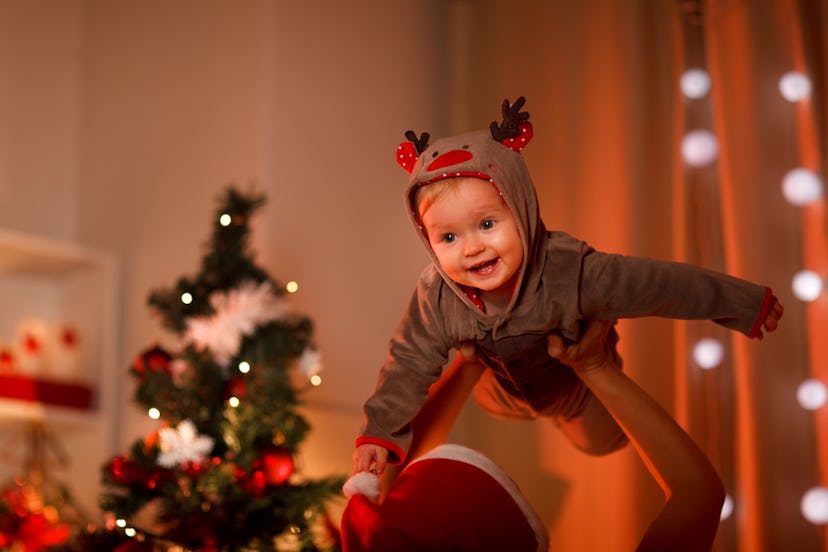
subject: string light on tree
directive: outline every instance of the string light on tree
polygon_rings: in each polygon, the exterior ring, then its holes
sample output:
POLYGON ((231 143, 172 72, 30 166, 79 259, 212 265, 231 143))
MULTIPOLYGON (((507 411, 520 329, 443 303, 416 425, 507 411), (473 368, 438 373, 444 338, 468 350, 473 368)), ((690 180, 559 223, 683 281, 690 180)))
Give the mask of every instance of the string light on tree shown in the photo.
POLYGON ((184 292, 181 296, 181 302, 184 304, 188 305, 192 303, 193 299, 193 298, 192 294, 188 292, 184 292))
POLYGON ((811 90, 811 82, 809 77, 802 73, 795 71, 786 72, 780 79, 779 84, 779 90, 782 96, 787 100, 791 102, 796 102, 804 99, 810 96, 811 90))
POLYGON ((823 184, 819 176, 812 171, 802 168, 795 168, 790 171, 783 177, 782 186, 782 191, 785 198, 789 203, 795 206, 802 206, 809 205, 818 201, 823 197, 823 184))
POLYGON ((239 371, 244 374, 245 374, 249 373, 251 368, 250 364, 246 361, 241 361, 238 366, 239 371))
POLYGON ((705 369, 711 369, 719 366, 723 359, 724 355, 724 346, 720 341, 714 338, 704 338, 697 342, 693 349, 693 356, 694 360, 699 367, 705 369))
POLYGON ((802 382, 797 389, 797 399, 800 405, 807 410, 816 410, 822 407, 828 399, 828 390, 822 382, 814 378, 810 378, 802 382))
POLYGON ((682 140, 681 148, 682 156, 686 163, 694 167, 703 167, 712 163, 717 158, 719 149, 718 141, 714 134, 708 130, 703 129, 699 129, 688 132, 682 140))
POLYGON ((219 224, 224 227, 226 227, 230 225, 232 221, 232 216, 226 213, 223 213, 219 218, 219 224))
POLYGON ((148 415, 151 419, 156 420, 160 419, 161 415, 159 409, 153 407, 153 408, 148 409, 148 415))
POLYGON ((288 293, 295 293, 298 291, 299 287, 298 283, 295 281, 291 281, 286 284, 285 288, 288 293))
POLYGON ((822 292, 823 288, 823 281, 819 274, 810 270, 801 270, 795 274, 792 280, 792 290, 795 296, 800 300, 806 302, 810 302, 816 300, 822 292))
POLYGON ((709 91, 711 87, 711 78, 706 70, 698 68, 692 68, 685 71, 681 77, 680 82, 680 87, 683 93, 687 98, 694 99, 698 99, 704 97, 709 91))
POLYGON ((828 520, 828 488, 822 487, 813 487, 804 494, 801 503, 801 511, 803 516, 810 522, 816 524, 825 524, 828 520))

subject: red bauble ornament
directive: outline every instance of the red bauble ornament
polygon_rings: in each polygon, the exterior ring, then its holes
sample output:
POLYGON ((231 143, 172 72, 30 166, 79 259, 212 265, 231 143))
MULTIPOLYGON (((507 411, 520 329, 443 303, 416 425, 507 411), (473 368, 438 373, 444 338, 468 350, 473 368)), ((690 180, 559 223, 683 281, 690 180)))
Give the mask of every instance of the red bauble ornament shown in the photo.
POLYGON ((158 467, 154 467, 147 469, 143 467, 126 455, 122 455, 112 458, 107 466, 107 469, 114 483, 126 486, 143 486, 150 489, 154 489, 161 480, 170 480, 172 476, 170 471, 164 468, 158 467))
POLYGON ((170 374, 170 363, 172 359, 172 355, 168 352, 159 346, 155 345, 141 353, 134 361, 133 366, 135 372, 142 374, 147 371, 162 371, 170 374))
POLYGON ((145 475, 140 467, 127 456, 123 455, 112 458, 107 468, 112 479, 116 484, 125 485, 130 485, 145 480, 145 475))
POLYGON ((293 472, 295 467, 292 455, 288 450, 274 445, 266 447, 260 451, 260 455, 257 461, 257 467, 263 473, 265 481, 269 484, 274 485, 280 485, 286 482, 293 472))
POLYGON ((240 376, 233 376, 226 382, 223 393, 223 399, 227 400, 232 397, 235 397, 239 399, 245 399, 248 393, 247 382, 244 376, 238 375, 240 376))

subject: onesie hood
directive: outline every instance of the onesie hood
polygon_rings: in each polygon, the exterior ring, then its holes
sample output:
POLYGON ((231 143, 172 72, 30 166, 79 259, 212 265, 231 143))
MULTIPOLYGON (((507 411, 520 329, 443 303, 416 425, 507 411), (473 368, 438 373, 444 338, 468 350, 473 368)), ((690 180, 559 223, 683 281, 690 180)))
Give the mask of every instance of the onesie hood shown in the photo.
POLYGON ((527 285, 527 268, 537 255, 541 239, 546 230, 540 218, 536 191, 521 153, 532 137, 532 126, 528 120, 529 114, 520 110, 525 100, 521 97, 512 105, 505 99, 503 103, 503 123, 492 122, 489 130, 480 130, 440 139, 429 145, 429 135, 424 133, 418 138, 413 131, 406 132, 407 142, 403 142, 397 149, 397 161, 410 175, 405 194, 406 212, 420 240, 444 281, 460 299, 481 316, 485 315, 473 298, 473 290, 466 290, 448 277, 440 265, 431 247, 414 202, 415 193, 419 188, 444 179, 458 177, 473 177, 491 182, 505 202, 516 222, 523 247, 523 260, 514 292, 505 313, 511 310, 521 292, 527 285))

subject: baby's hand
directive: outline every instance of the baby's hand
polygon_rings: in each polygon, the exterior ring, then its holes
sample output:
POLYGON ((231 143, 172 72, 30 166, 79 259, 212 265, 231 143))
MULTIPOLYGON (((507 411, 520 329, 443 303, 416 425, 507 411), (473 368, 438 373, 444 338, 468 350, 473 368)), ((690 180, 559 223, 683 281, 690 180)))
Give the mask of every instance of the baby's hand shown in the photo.
POLYGON ((384 472, 387 464, 388 452, 385 448, 371 444, 364 444, 357 447, 354 452, 352 457, 353 473, 368 472, 374 473, 380 475, 384 472))
MULTIPOLYGON (((776 330, 784 311, 783 307, 776 296, 772 296, 770 309, 769 307, 767 315, 763 323, 763 327, 768 333, 776 330)), ((760 331, 758 338, 762 339, 763 335, 760 331)))

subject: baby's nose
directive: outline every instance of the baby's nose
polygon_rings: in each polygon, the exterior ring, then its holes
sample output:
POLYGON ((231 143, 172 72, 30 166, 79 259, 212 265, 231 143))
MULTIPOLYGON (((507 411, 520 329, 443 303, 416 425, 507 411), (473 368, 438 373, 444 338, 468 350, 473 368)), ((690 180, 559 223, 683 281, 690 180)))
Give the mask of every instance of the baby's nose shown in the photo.
POLYGON ((481 252, 484 248, 483 243, 479 240, 468 240, 465 242, 464 253, 467 256, 472 256, 477 254, 481 252))

